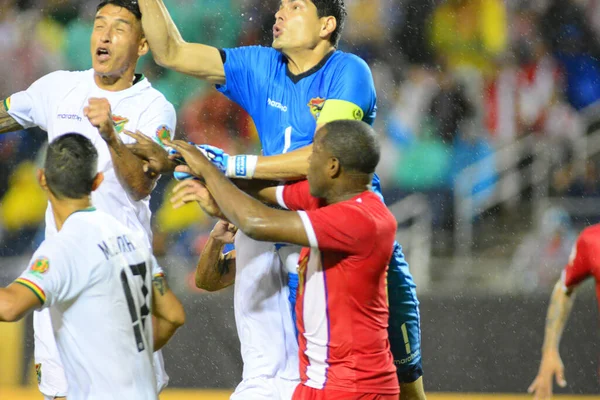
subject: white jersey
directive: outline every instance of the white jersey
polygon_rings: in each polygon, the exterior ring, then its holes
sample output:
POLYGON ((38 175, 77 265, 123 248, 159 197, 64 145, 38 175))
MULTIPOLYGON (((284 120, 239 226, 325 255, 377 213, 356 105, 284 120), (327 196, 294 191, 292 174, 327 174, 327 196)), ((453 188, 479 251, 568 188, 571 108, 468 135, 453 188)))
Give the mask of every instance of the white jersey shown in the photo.
MULTIPOLYGON (((176 121, 176 114, 174 108, 161 93, 151 87, 150 81, 138 74, 134 86, 124 90, 115 92, 100 89, 95 83, 93 70, 76 72, 63 71, 53 72, 34 82, 27 90, 13 94, 6 102, 9 114, 21 125, 26 128, 37 126, 48 133, 49 142, 61 135, 68 133, 79 133, 90 139, 98 151, 98 171, 104 173, 104 181, 98 190, 92 193, 93 204, 100 210, 107 212, 132 229, 145 231, 149 247, 151 242, 151 215, 149 207, 149 197, 141 201, 132 201, 117 179, 108 147, 97 130, 82 113, 90 98, 105 98, 110 102, 115 128, 123 143, 131 143, 135 140, 120 132, 124 130, 139 131, 152 138, 173 137, 176 121)), ((46 237, 51 236, 56 230, 52 212, 49 205, 46 214, 46 237)))
MULTIPOLYGON (((243 377, 244 381, 259 377, 271 378, 278 377, 286 380, 295 381, 299 380, 298 346, 292 317, 287 284, 287 273, 273 243, 255 241, 239 230, 235 236, 236 259, 236 273, 234 291, 234 310, 243 363, 243 377)), ((252 399, 254 394, 250 392, 245 398, 252 399)), ((236 393, 247 387, 241 384, 236 393)), ((243 398, 236 395, 231 398, 243 398)))
MULTIPOLYGON (((149 197, 141 201, 133 201, 118 181, 108 147, 97 130, 84 115, 83 111, 91 97, 105 98, 110 102, 115 129, 124 143, 133 143, 133 139, 121 133, 123 130, 138 131, 156 140, 169 136, 173 138, 176 121, 176 114, 173 106, 141 75, 136 76, 135 84, 127 89, 115 92, 100 89, 95 83, 93 70, 72 72, 62 71, 53 72, 34 82, 27 90, 13 94, 4 102, 9 114, 21 125, 26 128, 37 126, 46 131, 50 141, 63 134, 75 132, 83 135, 90 139, 98 151, 98 171, 104 173, 104 181, 92 195, 93 204, 100 210, 108 213, 136 232, 143 232, 146 245, 151 249, 151 213, 149 207, 149 197)), ((52 332, 50 311, 46 309, 34 314, 34 328, 36 369, 40 391, 47 396, 64 396, 67 390, 67 383, 61 366, 52 332)), ((159 388, 165 387, 169 380, 164 370, 161 352, 154 354, 159 388)), ((50 202, 46 212, 46 239, 57 233, 50 202)))
POLYGON ((151 314, 152 296, 152 277, 162 272, 147 247, 143 238, 106 213, 91 208, 71 215, 57 234, 43 242, 33 256, 30 267, 15 281, 33 290, 43 304, 42 308, 50 308, 54 333, 69 385, 67 398, 71 400, 122 399, 141 400, 158 399, 153 364, 153 339, 151 314))

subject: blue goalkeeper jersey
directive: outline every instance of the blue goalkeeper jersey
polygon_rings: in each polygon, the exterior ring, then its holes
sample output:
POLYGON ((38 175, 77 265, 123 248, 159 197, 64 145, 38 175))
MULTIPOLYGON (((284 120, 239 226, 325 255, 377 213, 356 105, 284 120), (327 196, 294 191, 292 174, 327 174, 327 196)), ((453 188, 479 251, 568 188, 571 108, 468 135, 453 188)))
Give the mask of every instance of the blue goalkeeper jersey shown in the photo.
MULTIPOLYGON (((257 128, 264 155, 278 155, 312 144, 317 125, 340 119, 350 119, 361 120, 372 125, 376 115, 376 93, 371 72, 367 64, 357 56, 337 50, 332 52, 313 68, 299 75, 293 75, 288 71, 286 58, 277 50, 267 47, 252 46, 221 50, 226 80, 225 85, 217 85, 217 90, 244 108, 252 117, 257 128)), ((388 285, 390 308, 390 342, 400 380, 404 382, 412 382, 422 374, 420 351, 420 320, 415 285, 400 246, 396 241, 388 273, 388 285)), ((294 305, 297 280, 290 274, 290 302, 294 305)), ((373 181, 373 189, 383 200, 379 180, 376 174, 373 181)))
POLYGON ((282 53, 270 47, 251 46, 222 50, 226 80, 226 84, 217 86, 218 90, 245 109, 253 119, 258 132, 264 155, 277 155, 312 144, 317 123, 325 123, 335 119, 354 119, 361 120, 372 125, 376 115, 376 94, 371 72, 367 64, 360 57, 340 51, 332 51, 317 65, 308 71, 299 75, 293 75, 288 71, 286 59, 282 53))

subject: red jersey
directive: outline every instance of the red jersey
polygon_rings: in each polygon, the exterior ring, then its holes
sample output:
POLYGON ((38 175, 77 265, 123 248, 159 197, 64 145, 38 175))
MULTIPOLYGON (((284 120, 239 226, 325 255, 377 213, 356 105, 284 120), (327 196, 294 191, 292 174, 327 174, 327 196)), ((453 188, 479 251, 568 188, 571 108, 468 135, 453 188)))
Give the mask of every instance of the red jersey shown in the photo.
POLYGON ((595 279, 596 294, 600 309, 600 224, 596 224, 584 229, 579 236, 574 246, 570 256, 569 261, 562 274, 562 278, 565 288, 570 288, 580 283, 591 276, 595 279))
POLYGON ((326 206, 318 199, 310 195, 308 181, 278 187, 278 201, 282 207, 292 210, 304 210, 299 212, 311 246, 302 250, 299 261, 299 285, 296 305, 297 325, 299 333, 299 351, 301 380, 304 385, 317 389, 362 393, 399 394, 399 385, 389 343, 387 330, 389 315, 386 291, 386 271, 392 252, 397 226, 395 218, 375 193, 366 191, 349 200, 326 206))

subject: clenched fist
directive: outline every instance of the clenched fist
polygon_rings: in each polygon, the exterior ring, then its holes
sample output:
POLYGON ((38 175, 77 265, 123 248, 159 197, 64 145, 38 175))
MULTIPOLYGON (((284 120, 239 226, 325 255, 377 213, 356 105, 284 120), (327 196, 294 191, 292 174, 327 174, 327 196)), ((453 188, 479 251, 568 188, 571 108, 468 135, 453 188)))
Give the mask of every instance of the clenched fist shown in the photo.
POLYGON ((112 117, 110 102, 104 98, 90 98, 89 101, 88 106, 84 108, 84 114, 93 126, 97 128, 102 138, 109 144, 118 137, 114 128, 114 123, 112 117))

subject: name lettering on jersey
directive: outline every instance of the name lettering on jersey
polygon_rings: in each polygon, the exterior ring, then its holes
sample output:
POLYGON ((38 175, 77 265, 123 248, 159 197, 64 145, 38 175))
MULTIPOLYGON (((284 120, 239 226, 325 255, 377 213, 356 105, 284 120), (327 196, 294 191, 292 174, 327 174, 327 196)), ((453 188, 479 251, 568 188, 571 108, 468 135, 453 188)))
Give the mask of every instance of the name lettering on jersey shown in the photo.
POLYGON ((128 239, 126 235, 111 238, 107 241, 103 241, 100 243, 98 243, 98 246, 104 255, 107 260, 112 257, 125 252, 130 252, 136 250, 136 249, 132 242, 128 239))
POLYGON ((71 120, 75 120, 79 122, 83 121, 82 120, 82 117, 78 115, 74 114, 59 114, 56 116, 60 119, 71 120))
POLYGON ((281 104, 280 102, 274 101, 269 98, 268 99, 268 105, 272 107, 280 109, 282 112, 286 112, 288 111, 288 107, 281 104))
POLYGON ((320 113, 322 110, 325 103, 326 99, 318 97, 317 98, 313 98, 309 101, 308 106, 316 121, 319 117, 320 113))
POLYGON ((116 115, 113 115, 112 118, 116 133, 120 133, 123 131, 125 126, 129 121, 127 118, 116 115))

